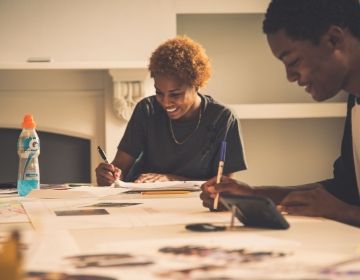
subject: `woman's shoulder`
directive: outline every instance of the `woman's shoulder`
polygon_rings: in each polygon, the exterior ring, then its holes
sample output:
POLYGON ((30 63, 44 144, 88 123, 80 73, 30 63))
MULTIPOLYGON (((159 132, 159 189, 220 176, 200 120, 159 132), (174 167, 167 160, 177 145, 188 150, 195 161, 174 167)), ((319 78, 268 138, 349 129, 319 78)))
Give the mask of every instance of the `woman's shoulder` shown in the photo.
POLYGON ((230 117, 234 115, 232 111, 229 107, 222 103, 214 99, 212 96, 208 95, 201 95, 204 101, 204 111, 211 115, 221 115, 225 116, 230 117))
POLYGON ((159 106, 156 100, 155 96, 147 96, 149 97, 145 97, 142 99, 137 103, 134 111, 140 113, 144 114, 149 117, 153 115, 157 112, 159 111, 159 106))

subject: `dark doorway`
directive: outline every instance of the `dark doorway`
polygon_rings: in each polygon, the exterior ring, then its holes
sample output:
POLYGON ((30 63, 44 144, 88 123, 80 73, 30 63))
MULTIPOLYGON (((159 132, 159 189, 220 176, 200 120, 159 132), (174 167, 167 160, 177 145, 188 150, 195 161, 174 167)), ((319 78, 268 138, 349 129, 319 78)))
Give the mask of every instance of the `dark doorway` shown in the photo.
MULTIPOLYGON (((81 138, 47 132, 37 131, 40 141, 40 154, 39 158, 40 172, 40 180, 42 184, 51 184, 75 182, 76 183, 90 183, 91 179, 90 162, 90 140, 81 138)), ((18 170, 17 140, 22 130, 18 129, 0 128, 0 146, 2 151, 0 158, 0 182, 16 182, 18 170)))

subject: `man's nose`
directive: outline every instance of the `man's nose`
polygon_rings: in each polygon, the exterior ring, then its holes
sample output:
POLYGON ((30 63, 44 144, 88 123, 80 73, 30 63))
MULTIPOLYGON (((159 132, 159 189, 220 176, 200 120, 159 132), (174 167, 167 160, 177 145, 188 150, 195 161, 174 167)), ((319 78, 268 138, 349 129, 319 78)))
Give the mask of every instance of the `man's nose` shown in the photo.
POLYGON ((289 82, 293 82, 297 81, 299 77, 298 73, 292 70, 286 69, 286 73, 287 79, 289 82))

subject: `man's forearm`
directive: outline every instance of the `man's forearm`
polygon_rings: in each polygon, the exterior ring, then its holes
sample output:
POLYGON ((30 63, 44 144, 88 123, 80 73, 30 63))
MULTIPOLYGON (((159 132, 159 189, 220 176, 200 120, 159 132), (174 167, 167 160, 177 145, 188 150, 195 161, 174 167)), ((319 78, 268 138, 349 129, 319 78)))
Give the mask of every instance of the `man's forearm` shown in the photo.
POLYGON ((270 198, 277 206, 290 192, 295 191, 308 190, 313 189, 318 187, 322 187, 322 185, 318 183, 312 183, 310 184, 299 185, 293 186, 260 186, 254 187, 255 191, 255 195, 257 195, 264 196, 270 198))
POLYGON ((346 204, 345 208, 338 211, 340 212, 336 215, 335 220, 337 220, 344 223, 358 227, 360 227, 360 207, 358 206, 346 204))

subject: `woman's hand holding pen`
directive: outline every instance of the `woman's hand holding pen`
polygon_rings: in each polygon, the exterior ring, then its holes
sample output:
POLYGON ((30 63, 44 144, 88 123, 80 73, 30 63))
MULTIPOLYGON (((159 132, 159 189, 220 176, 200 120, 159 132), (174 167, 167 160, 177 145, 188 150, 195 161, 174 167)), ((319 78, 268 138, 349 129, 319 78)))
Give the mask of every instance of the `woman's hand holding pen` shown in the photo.
POLYGON ((103 162, 99 164, 97 168, 94 170, 96 171, 97 183, 100 186, 109 186, 115 182, 116 180, 120 179, 121 174, 121 170, 112 164, 103 162))
MULTIPOLYGON (((221 183, 216 184, 217 178, 215 177, 211 179, 205 183, 201 186, 202 191, 200 197, 203 202, 203 206, 209 208, 210 210, 214 210, 213 207, 214 203, 213 202, 216 195, 218 193, 224 192, 239 195, 255 195, 254 189, 247 184, 225 176, 221 176, 221 183)), ((225 208, 219 203, 219 210, 225 210, 225 208)))

